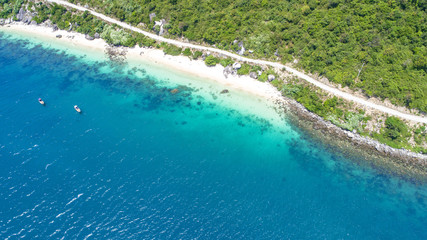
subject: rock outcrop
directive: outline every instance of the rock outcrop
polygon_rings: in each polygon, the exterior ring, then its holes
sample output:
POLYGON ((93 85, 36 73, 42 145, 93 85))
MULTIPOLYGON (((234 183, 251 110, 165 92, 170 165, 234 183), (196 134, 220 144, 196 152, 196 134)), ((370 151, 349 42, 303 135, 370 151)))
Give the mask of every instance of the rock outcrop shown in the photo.
POLYGON ((225 89, 221 91, 220 94, 224 94, 229 93, 229 90, 227 89, 225 89))
POLYGON ((258 78, 258 74, 255 72, 250 72, 249 76, 254 79, 257 79, 258 78))
POLYGON ((156 16, 156 13, 150 13, 149 15, 150 21, 151 23, 156 16))
POLYGON ((108 46, 105 50, 105 52, 111 61, 116 62, 114 63, 122 64, 124 63, 126 59, 126 55, 127 51, 126 48, 121 48, 110 46, 108 46))
POLYGON ((243 42, 242 41, 238 43, 238 46, 241 48, 238 52, 237 50, 237 54, 242 55, 245 53, 245 49, 243 45, 243 42))
POLYGON ((47 20, 39 25, 47 27, 52 27, 53 25, 50 19, 47 20))
POLYGON ((37 13, 32 13, 29 11, 27 11, 22 8, 20 8, 20 9, 16 16, 17 21, 20 21, 24 23, 29 24, 31 23, 33 18, 36 14, 37 13))
POLYGON ((224 76, 225 76, 227 79, 229 75, 235 75, 237 73, 236 70, 235 71, 231 65, 230 65, 226 67, 225 67, 223 71, 224 76))
POLYGON ((163 19, 159 21, 155 21, 155 25, 153 26, 153 30, 156 30, 156 26, 159 26, 159 29, 158 34, 161 36, 165 34, 166 34, 167 30, 164 27, 165 23, 166 25, 166 21, 167 20, 163 19))
POLYGON ((235 63, 232 65, 233 69, 240 69, 241 68, 241 64, 236 62, 237 63, 235 63))
POLYGON ((269 74, 271 75, 268 75, 268 81, 270 82, 274 80, 275 80, 275 76, 273 74, 269 74))
POLYGON ((91 36, 87 34, 85 35, 85 39, 90 40, 90 41, 94 40, 94 37, 91 36))
POLYGON ((23 8, 19 8, 21 9, 19 10, 16 16, 17 21, 22 21, 24 18, 26 12, 23 8))

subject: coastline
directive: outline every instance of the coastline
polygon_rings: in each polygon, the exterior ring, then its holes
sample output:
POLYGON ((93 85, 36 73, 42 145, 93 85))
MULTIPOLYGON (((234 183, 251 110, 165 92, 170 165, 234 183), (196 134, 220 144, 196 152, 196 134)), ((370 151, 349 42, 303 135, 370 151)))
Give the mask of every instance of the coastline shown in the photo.
POLYGON ((413 152, 405 149, 396 149, 370 138, 342 129, 317 115, 307 110, 303 105, 292 99, 283 97, 283 102, 278 102, 280 108, 288 113, 290 122, 296 126, 312 138, 317 140, 325 146, 335 152, 340 153, 353 158, 363 158, 370 161, 375 165, 394 173, 403 176, 411 175, 413 177, 425 180, 427 177, 427 155, 413 152), (282 105, 284 101, 286 105, 282 105))
MULTIPOLYGON (((281 97, 280 92, 270 84, 261 82, 246 76, 229 75, 226 79, 223 73, 224 66, 218 65, 213 67, 209 67, 205 65, 204 61, 200 60, 193 60, 184 56, 174 56, 166 55, 161 49, 149 48, 142 48, 137 46, 133 48, 126 48, 126 59, 133 61, 145 61, 160 65, 162 65, 180 72, 192 75, 193 76, 212 80, 224 86, 224 88, 230 87, 236 89, 261 97, 268 99, 277 99, 281 97)), ((68 32, 64 30, 59 30, 53 31, 52 28, 38 25, 27 25, 17 21, 12 24, 1 26, 4 28, 10 28, 6 31, 14 32, 19 31, 36 35, 53 40, 70 43, 76 46, 88 48, 92 50, 104 53, 108 46, 106 42, 101 39, 87 40, 84 35, 76 32, 68 32), (56 38, 57 35, 61 35, 61 38, 56 38)))
MULTIPOLYGON (((237 89, 273 102, 278 105, 288 109, 294 114, 298 116, 299 120, 292 121, 296 124, 303 127, 302 122, 311 122, 315 129, 320 129, 329 136, 341 139, 352 143, 355 148, 365 149, 378 154, 407 165, 415 166, 423 173, 427 172, 427 155, 412 152, 402 149, 395 149, 370 138, 364 137, 342 129, 314 114, 310 112, 297 102, 293 100, 283 97, 277 89, 268 83, 260 82, 247 76, 236 76, 230 75, 227 79, 223 73, 223 67, 219 65, 213 67, 209 67, 201 60, 192 60, 184 56, 175 56, 165 55, 161 49, 151 49, 135 47, 136 48, 127 48, 126 58, 130 60, 143 60, 167 67, 190 75, 211 80, 227 88, 237 89)), ((11 32, 16 31, 24 32, 28 34, 41 36, 47 38, 70 43, 76 46, 86 48, 104 53, 107 47, 105 41, 101 39, 87 40, 83 34, 61 30, 53 31, 52 28, 36 25, 27 25, 19 22, 10 24, 0 28, 8 28, 11 32), (59 34, 63 36, 60 39, 55 37, 59 34)))

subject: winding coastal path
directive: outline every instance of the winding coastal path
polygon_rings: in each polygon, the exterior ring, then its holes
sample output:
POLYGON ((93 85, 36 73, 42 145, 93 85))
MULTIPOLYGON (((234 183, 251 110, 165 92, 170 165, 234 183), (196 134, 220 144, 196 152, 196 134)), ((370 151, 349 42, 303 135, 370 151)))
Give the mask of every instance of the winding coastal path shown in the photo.
POLYGON ((164 42, 181 47, 186 47, 206 51, 215 52, 243 62, 247 62, 257 64, 270 66, 281 69, 285 68, 285 70, 330 93, 334 95, 380 111, 392 115, 415 122, 426 123, 427 125, 427 118, 410 114, 403 113, 393 109, 373 103, 364 99, 339 90, 322 83, 303 73, 280 63, 246 58, 239 55, 215 48, 196 45, 162 37, 152 33, 141 30, 128 24, 109 17, 84 7, 73 4, 63 0, 47 0, 48 2, 52 2, 82 11, 88 11, 93 15, 103 20, 120 26, 126 29, 143 34, 144 35, 157 41, 164 42))

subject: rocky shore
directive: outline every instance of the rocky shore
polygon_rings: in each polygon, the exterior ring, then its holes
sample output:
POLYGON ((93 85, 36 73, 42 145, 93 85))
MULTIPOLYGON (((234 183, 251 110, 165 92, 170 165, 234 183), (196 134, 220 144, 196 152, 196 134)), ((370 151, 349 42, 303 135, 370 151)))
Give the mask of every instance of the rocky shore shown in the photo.
MULTIPOLYGON (((427 178, 427 155, 418 153, 415 153, 405 149, 395 149, 370 138, 362 136, 356 133, 345 130, 327 121, 315 114, 309 111, 302 105, 295 100, 283 97, 283 100, 275 100, 280 110, 286 111, 291 123, 302 129, 313 138, 329 146, 334 146, 334 149, 339 149, 342 151, 354 150, 353 155, 362 156, 362 155, 367 159, 377 157, 387 161, 395 167, 401 167, 416 174, 420 174, 423 178, 427 178), (342 145, 347 145, 346 147, 342 145)), ((402 172, 401 169, 393 169, 402 172)))
MULTIPOLYGON (((290 114, 296 117, 291 119, 292 123, 303 129, 310 130, 306 132, 313 132, 320 131, 321 134, 313 134, 313 137, 321 141, 330 141, 340 140, 348 142, 352 144, 353 148, 360 149, 365 154, 369 155, 376 154, 390 159, 399 165, 414 168, 419 172, 427 176, 427 155, 419 154, 403 149, 395 149, 377 141, 340 128, 310 112, 303 106, 294 100, 283 97, 282 98, 273 97, 274 101, 279 104, 281 109, 287 109, 290 114)), ((239 66, 234 66, 223 69, 209 68, 212 76, 209 78, 221 79, 222 82, 227 85, 231 84, 244 87, 247 91, 254 92, 259 95, 277 95, 277 90, 272 94, 271 85, 260 93, 260 89, 262 83, 252 79, 256 83, 250 84, 248 80, 251 77, 238 77, 234 75, 235 70, 239 66)), ((197 74, 201 76, 206 76, 206 71, 200 68, 206 67, 202 61, 191 61, 184 57, 165 57, 161 50, 144 50, 144 57, 150 57, 155 62, 163 63, 172 66, 177 69, 182 69, 182 65, 188 65, 189 72, 193 72, 197 69, 204 73, 197 74)), ((47 34, 56 38, 60 35, 53 33, 59 30, 56 25, 52 24, 49 20, 39 25, 38 25, 31 20, 32 13, 19 11, 22 25, 36 25, 33 27, 44 27, 48 29, 47 34)), ((120 52, 117 54, 116 49, 110 49, 106 48, 105 51, 109 56, 118 57, 123 61, 128 54, 120 52)), ((12 19, 0 19, 0 25, 8 25, 14 22, 12 19)), ((134 55, 140 57, 141 50, 133 49, 134 55)), ((69 34, 72 34, 73 38, 80 34, 62 31, 58 31, 69 34)), ((274 80, 273 76, 268 76, 269 81, 274 80)), ((85 39, 85 41, 91 42, 94 40, 87 41, 91 39, 85 39)))

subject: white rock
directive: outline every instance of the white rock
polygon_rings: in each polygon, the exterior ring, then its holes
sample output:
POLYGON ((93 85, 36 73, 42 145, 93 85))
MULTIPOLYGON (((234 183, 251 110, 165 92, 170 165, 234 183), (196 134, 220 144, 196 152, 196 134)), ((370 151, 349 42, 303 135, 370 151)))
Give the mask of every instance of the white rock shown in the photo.
POLYGON ((232 69, 240 69, 241 68, 241 64, 237 62, 235 63, 234 63, 232 67, 234 68, 232 69))

